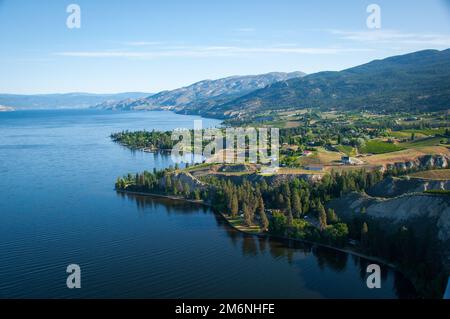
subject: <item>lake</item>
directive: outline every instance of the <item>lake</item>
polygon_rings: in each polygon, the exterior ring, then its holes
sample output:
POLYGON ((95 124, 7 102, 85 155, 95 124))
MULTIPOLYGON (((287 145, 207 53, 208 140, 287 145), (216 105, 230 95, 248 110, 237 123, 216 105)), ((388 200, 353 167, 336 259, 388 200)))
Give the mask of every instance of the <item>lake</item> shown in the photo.
MULTIPOLYGON (((415 295, 412 285, 398 272, 382 266, 382 289, 367 289, 365 268, 370 261, 334 250, 259 238, 237 232, 209 209, 195 204, 115 193, 114 186, 116 178, 127 173, 166 167, 172 164, 170 156, 129 150, 112 142, 109 137, 111 133, 123 130, 191 128, 196 117, 165 112, 117 112, 86 110, 0 112, 0 298, 407 298, 415 295), (73 263, 81 266, 81 289, 67 289, 66 284, 66 267, 73 263)), ((204 118, 203 127, 218 126, 220 121, 204 118)))

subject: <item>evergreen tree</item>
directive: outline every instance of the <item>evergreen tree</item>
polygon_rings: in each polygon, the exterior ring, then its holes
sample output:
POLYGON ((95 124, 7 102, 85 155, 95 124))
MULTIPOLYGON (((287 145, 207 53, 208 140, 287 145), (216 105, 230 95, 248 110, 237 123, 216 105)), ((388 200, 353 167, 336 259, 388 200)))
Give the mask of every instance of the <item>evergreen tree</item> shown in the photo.
POLYGON ((183 185, 182 185, 180 180, 177 180, 174 184, 174 195, 175 195, 179 194, 183 192, 183 185))
POLYGON ((236 194, 233 194, 232 196, 231 209, 231 213, 232 217, 236 217, 238 213, 239 209, 238 198, 236 194))
POLYGON ((293 214, 296 218, 300 218, 302 214, 302 205, 299 193, 296 190, 293 194, 292 199, 292 206, 293 214))
POLYGON ((258 211, 261 223, 261 227, 263 231, 265 231, 267 230, 269 226, 269 222, 265 212, 264 202, 262 198, 263 197, 259 197, 258 206, 258 211))
POLYGON ((172 184, 172 180, 171 175, 167 175, 166 177, 165 184, 165 188, 167 193, 171 191, 173 183, 172 184))
POLYGON ((279 193, 277 196, 277 205, 279 208, 283 208, 285 203, 285 201, 283 195, 284 194, 279 193))
POLYGON ((330 208, 329 210, 328 208, 327 215, 327 220, 330 224, 334 224, 338 222, 338 218, 334 210, 330 208))
POLYGON ((291 225, 292 225, 293 221, 293 217, 292 210, 291 202, 289 197, 287 197, 286 200, 286 212, 288 219, 288 224, 291 225))
POLYGON ((319 220, 319 226, 321 231, 325 230, 327 226, 327 216, 325 210, 321 201, 318 201, 317 208, 319 220))
POLYGON ((183 188, 183 192, 185 197, 188 198, 189 198, 190 194, 190 187, 188 183, 184 183, 183 188))
POLYGON ((281 192, 284 198, 290 198, 291 194, 290 187, 288 182, 284 182, 282 185, 282 189, 281 192))
POLYGON ((234 194, 231 188, 227 187, 224 190, 224 195, 227 203, 227 207, 231 212, 232 208, 232 203, 234 194))
POLYGON ((249 208, 245 202, 244 202, 242 207, 244 218, 245 223, 247 226, 251 226, 253 225, 251 213, 249 208))

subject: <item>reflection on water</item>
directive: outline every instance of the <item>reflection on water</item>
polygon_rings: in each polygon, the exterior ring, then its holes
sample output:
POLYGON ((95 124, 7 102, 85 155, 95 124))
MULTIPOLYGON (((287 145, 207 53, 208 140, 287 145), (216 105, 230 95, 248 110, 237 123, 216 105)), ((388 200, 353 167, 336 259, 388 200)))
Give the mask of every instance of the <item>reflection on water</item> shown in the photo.
MULTIPOLYGON (((199 204, 156 197, 131 194, 118 192, 117 194, 125 200, 134 201, 140 212, 146 211, 150 213, 156 211, 159 205, 165 205, 168 214, 195 215, 200 213, 212 215, 218 228, 224 233, 236 250, 240 251, 241 255, 247 258, 269 257, 276 262, 285 262, 306 282, 306 288, 310 284, 311 288, 317 289, 318 283, 323 281, 313 277, 308 279, 303 268, 306 260, 314 261, 318 269, 317 274, 326 274, 326 277, 339 275, 346 276, 349 281, 357 281, 364 284, 367 278, 366 267, 373 262, 358 256, 334 250, 330 248, 318 246, 307 243, 264 236, 255 236, 243 233, 231 227, 223 217, 212 212, 208 207, 199 204), (356 270, 350 277, 349 270, 356 270)), ((400 298, 413 298, 417 296, 411 283, 400 273, 386 266, 381 265, 381 275, 382 287, 392 285, 393 296, 400 298)), ((330 292, 330 296, 326 296, 328 292, 322 292, 324 297, 342 297, 361 298, 374 297, 368 292, 377 290, 362 289, 360 294, 352 289, 353 284, 345 285, 332 289, 333 281, 325 281, 326 285, 318 289, 330 292), (338 295, 332 295, 333 291, 338 292, 338 295)))

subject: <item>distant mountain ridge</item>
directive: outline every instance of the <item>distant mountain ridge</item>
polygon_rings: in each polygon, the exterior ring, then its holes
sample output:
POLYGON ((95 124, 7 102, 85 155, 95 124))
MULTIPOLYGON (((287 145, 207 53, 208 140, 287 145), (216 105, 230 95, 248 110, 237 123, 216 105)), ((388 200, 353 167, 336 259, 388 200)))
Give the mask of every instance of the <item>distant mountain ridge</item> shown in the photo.
POLYGON ((248 119, 280 110, 314 108, 325 110, 365 110, 377 112, 408 111, 436 111, 450 109, 450 50, 426 50, 373 61, 365 64, 340 71, 328 71, 307 75, 301 72, 284 73, 278 72, 257 75, 233 76, 215 80, 204 80, 185 87, 153 94, 137 92, 114 94, 100 94, 78 93, 38 95, 22 95, 0 94, 0 104, 18 109, 31 108, 47 108, 88 107, 112 110, 151 110, 166 109, 181 113, 195 114, 218 118, 241 118, 248 119))
POLYGON ((163 91, 148 97, 144 98, 126 100, 115 103, 103 103, 96 106, 96 108, 122 110, 157 109, 170 109, 178 112, 193 113, 203 113, 214 107, 228 102, 261 88, 276 82, 303 76, 306 74, 302 72, 281 73, 283 72, 274 72, 265 74, 241 76, 234 76, 213 80, 204 80, 182 88, 168 91, 163 91))
POLYGON ((22 95, 16 94, 0 94, 0 105, 6 105, 15 109, 33 109, 56 108, 86 108, 98 103, 102 103, 106 101, 118 101, 126 99, 146 97, 152 94, 150 93, 136 92, 124 92, 126 93, 108 94, 78 93, 50 94, 22 95))
POLYGON ((246 118, 269 111, 288 109, 318 108, 322 109, 367 110, 385 112, 402 110, 409 111, 434 111, 450 109, 450 49, 441 51, 435 50, 426 50, 374 61, 338 72, 320 72, 302 77, 274 83, 264 88, 252 92, 242 97, 207 110, 206 115, 214 117, 218 116, 239 117, 246 118))

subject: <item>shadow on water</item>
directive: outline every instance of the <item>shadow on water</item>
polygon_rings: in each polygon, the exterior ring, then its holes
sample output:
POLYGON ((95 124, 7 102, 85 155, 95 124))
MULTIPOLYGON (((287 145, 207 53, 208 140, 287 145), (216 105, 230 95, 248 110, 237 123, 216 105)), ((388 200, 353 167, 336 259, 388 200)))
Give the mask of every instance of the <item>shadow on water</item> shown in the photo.
MULTIPOLYGON (((122 198, 135 202, 139 211, 157 211, 157 206, 163 205, 168 214, 193 215, 200 213, 212 215, 219 230, 223 232, 230 241, 232 246, 240 250, 243 256, 250 258, 257 258, 263 256, 270 256, 274 261, 286 262, 296 270, 300 276, 305 277, 304 265, 301 261, 305 259, 312 259, 318 274, 317 275, 331 273, 349 278, 349 269, 355 269, 357 279, 364 285, 368 275, 366 271, 368 265, 374 263, 367 259, 351 254, 324 247, 292 240, 262 236, 256 236, 243 233, 231 227, 225 219, 220 215, 212 212, 210 208, 200 204, 174 200, 163 198, 122 193, 116 193, 122 198)), ((390 280, 392 284, 392 294, 400 299, 418 298, 412 283, 399 272, 385 265, 380 265, 382 285, 390 280)), ((307 277, 304 281, 307 287, 310 283, 307 277)), ((311 279, 311 287, 315 284, 311 279)), ((368 297, 363 295, 362 298, 368 297)))

